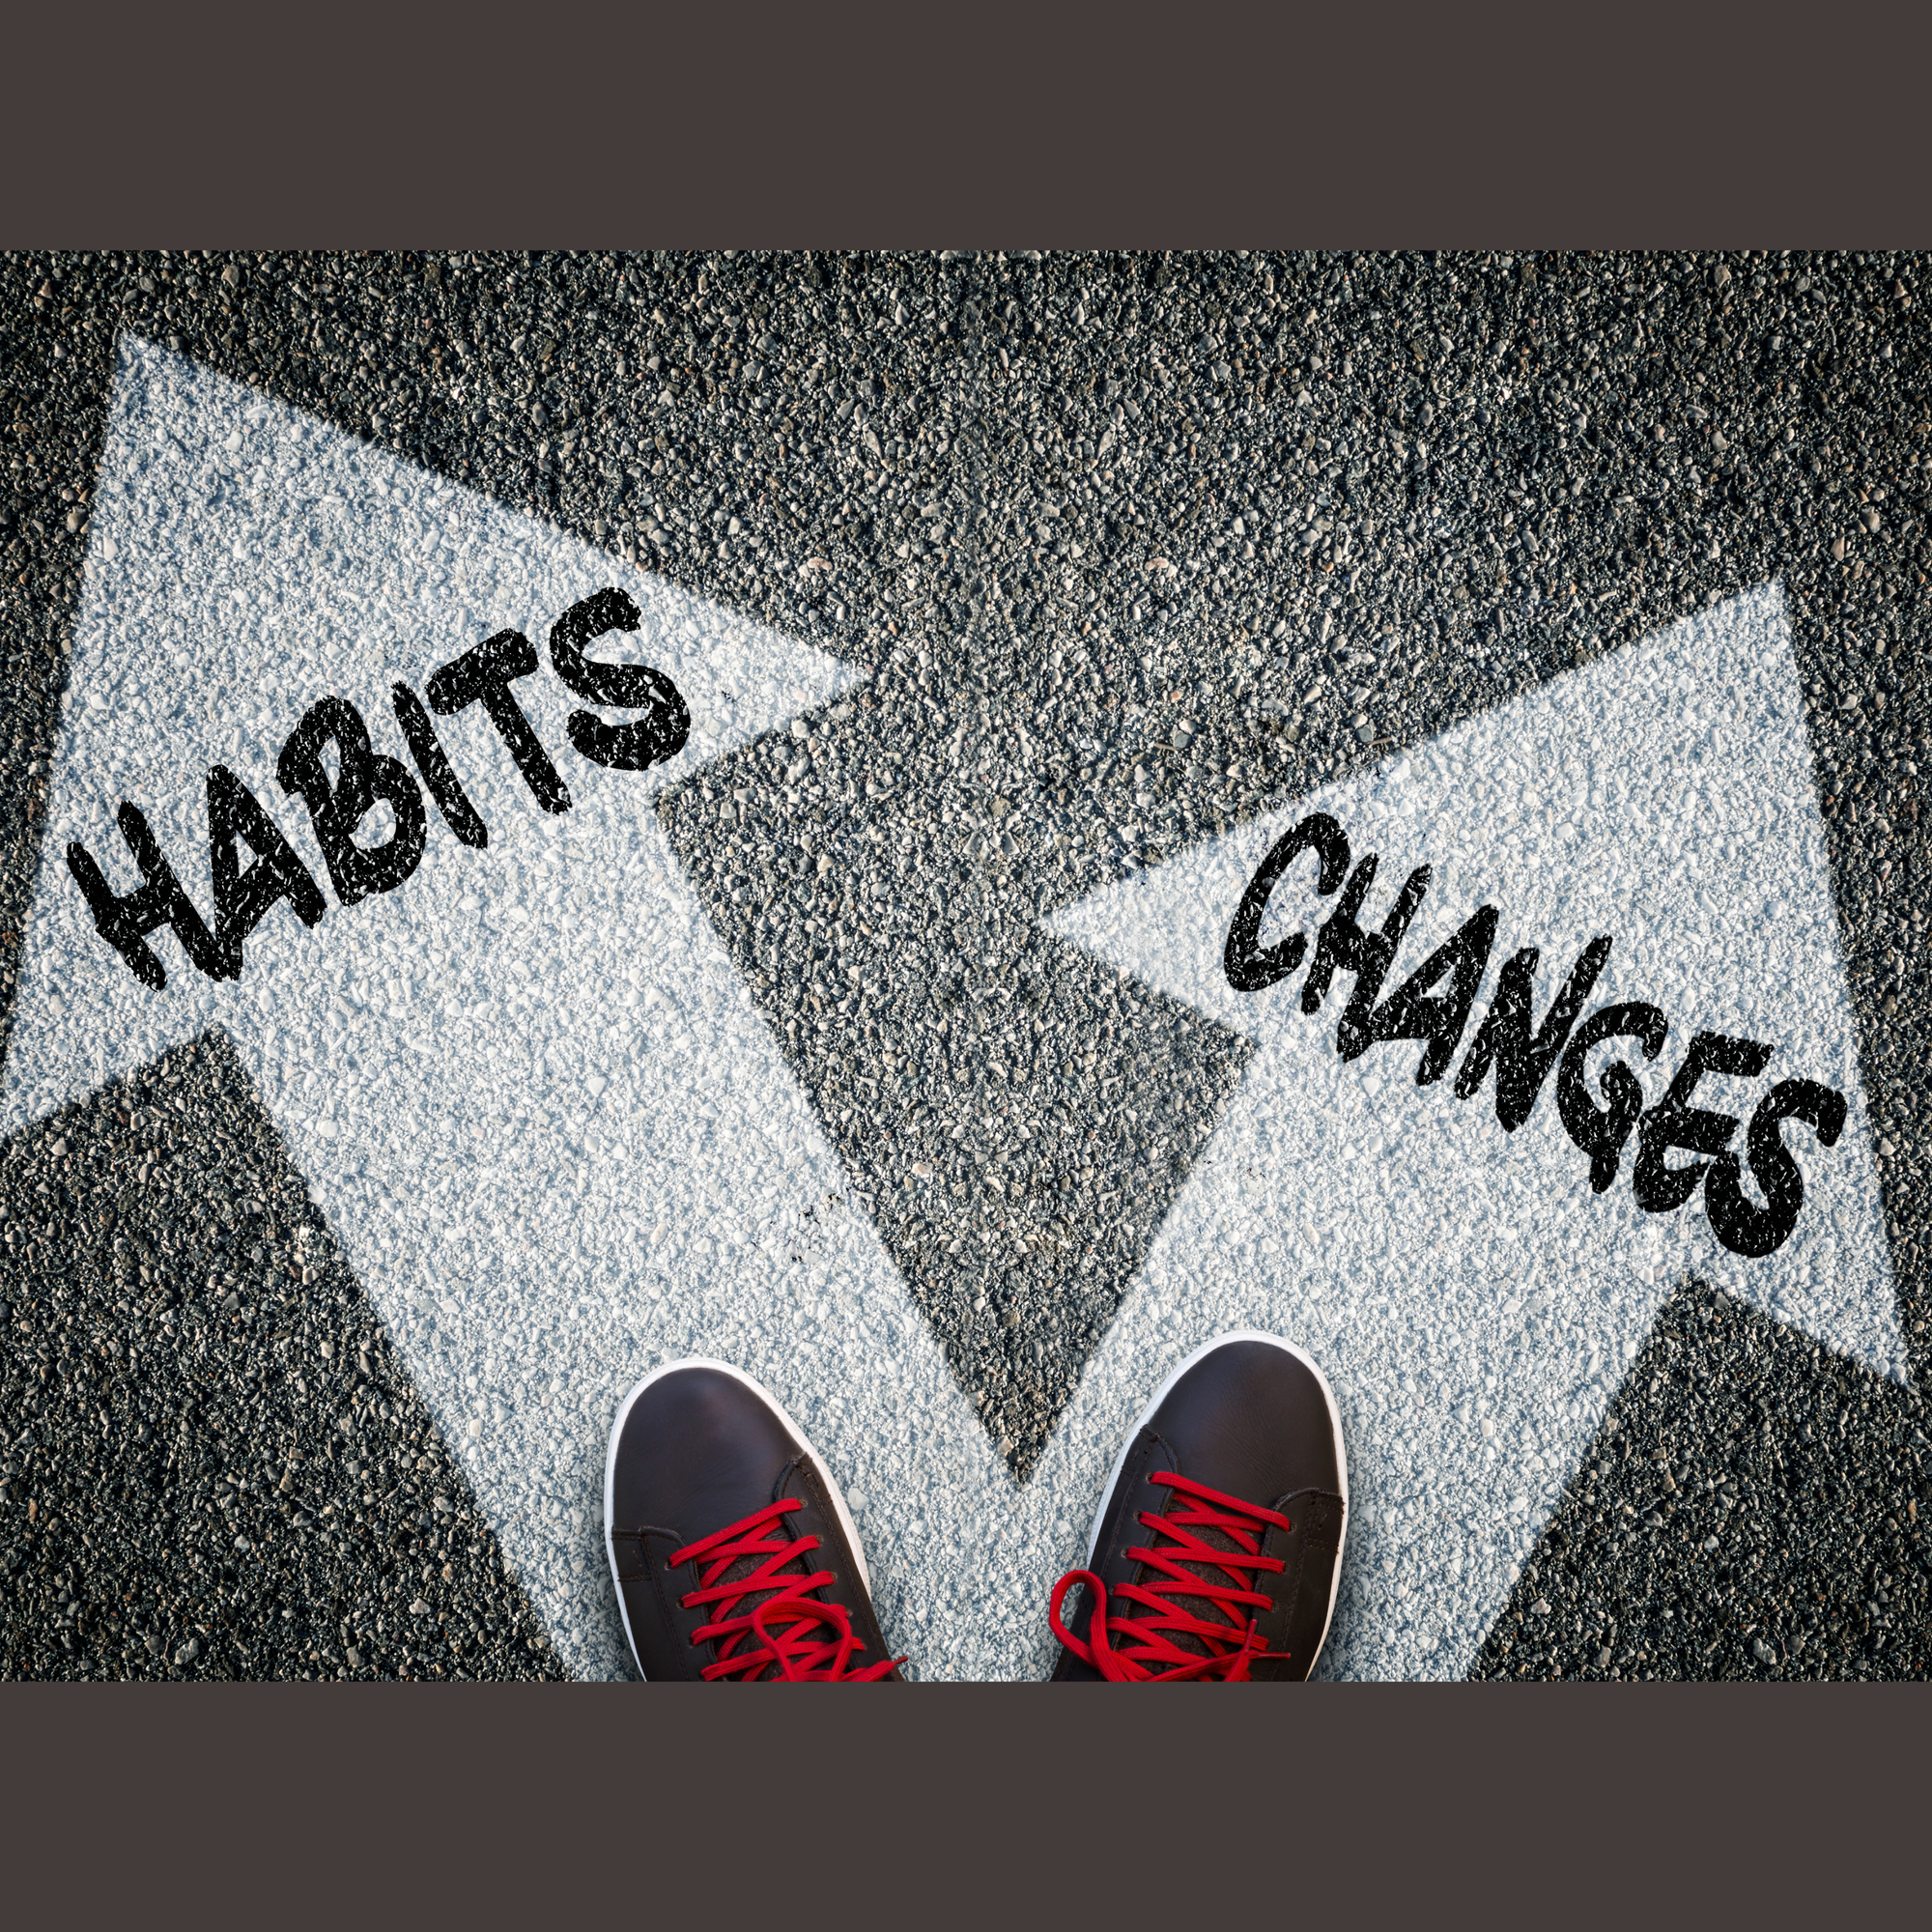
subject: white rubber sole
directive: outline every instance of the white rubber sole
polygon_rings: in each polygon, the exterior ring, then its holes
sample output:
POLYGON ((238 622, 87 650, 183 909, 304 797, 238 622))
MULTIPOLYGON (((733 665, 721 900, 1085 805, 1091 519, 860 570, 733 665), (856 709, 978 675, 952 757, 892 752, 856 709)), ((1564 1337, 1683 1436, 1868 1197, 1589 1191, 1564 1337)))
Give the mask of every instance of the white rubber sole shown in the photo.
POLYGON ((619 1440, 628 1415, 638 1399, 660 1378, 683 1369, 701 1368, 724 1374, 754 1392, 776 1414, 804 1450, 831 1498, 854 1556, 868 1598, 870 1594, 869 1576, 859 1535, 841 1492, 821 1456, 781 1404, 759 1382, 732 1365, 708 1358, 693 1357, 665 1363, 641 1379, 626 1396, 613 1422, 607 1452, 604 1502, 607 1554, 619 1611, 639 1677, 644 1675, 617 1570, 611 1521, 614 1505, 614 1468, 619 1440))
POLYGON ((1144 1407, 1125 1435, 1095 1512, 1090 1534, 1086 1568, 1093 1569, 1101 1527, 1133 1443, 1178 1381, 1202 1359, 1218 1349, 1236 1342, 1259 1342, 1284 1350, 1308 1369, 1321 1392, 1335 1435, 1341 1492, 1345 1507, 1342 1540, 1338 1543, 1327 1609, 1320 1638, 1308 1671, 1312 1675, 1332 1622, 1349 1522, 1348 1504, 1349 1496, 1346 1450, 1339 1411, 1330 1387, 1319 1365, 1302 1350, 1279 1337, 1257 1330, 1227 1331, 1201 1346, 1169 1375, 1144 1407))

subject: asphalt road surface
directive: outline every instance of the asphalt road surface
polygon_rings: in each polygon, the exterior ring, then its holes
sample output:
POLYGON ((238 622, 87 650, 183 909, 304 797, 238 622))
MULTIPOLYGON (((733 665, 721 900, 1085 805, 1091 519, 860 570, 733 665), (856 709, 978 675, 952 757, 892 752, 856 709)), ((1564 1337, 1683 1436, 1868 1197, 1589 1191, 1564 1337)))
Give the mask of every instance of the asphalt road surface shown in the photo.
MULTIPOLYGON (((1682 1267, 1548 1482, 1551 1503, 1484 1548, 1502 1577, 1460 1649, 1400 1577, 1339 1626, 1333 1669, 1518 1677, 1923 1676, 1929 1661, 1923 1124, 1929 1100, 1919 770, 1929 723, 1916 651, 1932 606, 1932 276, 1898 256, 284 257, 179 254, 0 260, 0 990, 15 1084, 52 1008, 25 1009, 32 931, 67 872, 42 836, 86 714, 143 695, 67 692, 78 635, 145 552, 116 517, 133 472, 105 455, 139 368, 176 384, 220 378, 384 454, 384 499, 425 475, 608 557, 611 581, 691 597, 824 656, 819 688, 672 771, 646 808, 781 1082, 788 1071, 838 1236, 910 1311, 864 1346, 934 1362, 945 1404, 1050 1542, 1092 1507, 1057 1442, 1110 1411, 1092 1390, 1156 1380, 1185 1326, 1137 1328, 1159 1235, 1207 1175, 1258 1059, 1254 1037, 1062 936, 1074 907, 1311 795, 1363 796, 1445 735, 1773 586, 1810 769, 1784 775, 1817 837, 1883 1304, 1870 1350, 1682 1267), (1390 1651, 1372 1621, 1401 1615, 1416 1640, 1390 1651)), ((17 1122, 0 1155, 0 1667, 12 1676, 522 1676, 612 1667, 586 1463, 618 1389, 465 1357, 467 1315, 421 1321, 351 1260, 364 1235, 224 1024, 212 1024, 17 1122), (539 1411, 549 1476, 526 1493, 485 1452, 539 1411)), ((980 1504, 947 1545, 956 1586, 915 1560, 945 1510, 899 1492, 871 1510, 903 1623, 939 1642, 976 1605, 1044 1623, 1010 1592, 980 1504)), ((1037 1634, 930 1657, 923 1675, 1034 1667, 1037 1634)), ((921 1482, 918 1383, 888 1418, 921 1482)), ((1517 1343, 1469 1372, 1507 1381, 1529 1352, 1517 1343)))

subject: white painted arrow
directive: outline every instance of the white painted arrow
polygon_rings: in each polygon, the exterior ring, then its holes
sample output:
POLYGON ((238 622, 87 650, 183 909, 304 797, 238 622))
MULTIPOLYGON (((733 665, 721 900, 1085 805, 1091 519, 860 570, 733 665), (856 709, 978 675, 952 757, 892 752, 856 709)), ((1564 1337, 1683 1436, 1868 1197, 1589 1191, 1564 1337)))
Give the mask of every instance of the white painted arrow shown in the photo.
MULTIPOLYGON (((854 682, 838 663, 159 349, 129 339, 121 352, 6 1079, 3 1122, 14 1128, 215 1024, 226 1029, 569 1663, 586 1674, 624 1669, 598 1522, 604 1436, 620 1394, 655 1362, 689 1351, 729 1357, 770 1384, 834 1461, 863 1516, 918 1522, 897 1505, 970 1472, 970 1487, 1012 1488, 864 1215, 848 1208, 840 1167, 682 873, 650 803, 655 790, 854 682), (460 844, 432 805, 420 867, 395 890, 338 905, 304 805, 276 781, 280 748, 308 706, 332 694, 357 707, 381 753, 407 760, 389 696, 506 627, 532 639, 545 662, 513 690, 575 800, 565 814, 540 810, 480 705, 435 722, 453 767, 489 831, 485 849, 460 844), (65 856, 80 840, 120 893, 140 883, 115 816, 124 798, 140 807, 194 905, 213 917, 205 779, 216 762, 233 769, 277 824, 328 900, 312 930, 278 904, 247 940, 240 980, 205 979, 166 930, 149 940, 168 983, 146 987, 97 932, 65 856), (609 584, 636 600, 642 627, 615 641, 674 679, 693 716, 689 745, 673 761, 643 773, 603 769, 573 751, 566 717, 581 705, 549 667, 549 626, 571 605, 609 584)), ((886 1626, 921 1653, 946 1654, 934 1623, 952 1610, 943 1544, 885 1533, 871 1544, 886 1626)), ((380 844, 384 807, 358 836, 380 844)))
MULTIPOLYGON (((1443 1675, 1464 1671, 1665 1297, 1690 1270, 1875 1369, 1903 1378, 1906 1369, 1787 616, 1770 586, 1690 620, 1079 904, 1055 926, 1112 965, 1253 1037, 1259 1051, 1091 1370, 1094 1431, 1118 1400, 1101 1394, 1151 1378, 1221 1327, 1268 1327, 1311 1350, 1333 1380, 1348 1435, 1354 1515, 1329 1667, 1353 1676, 1443 1675), (1782 1134, 1804 1176, 1804 1201, 1784 1245, 1748 1261, 1717 1240, 1700 1192, 1677 1211, 1645 1213, 1633 1196, 1634 1135, 1606 1193, 1559 1122, 1553 1066, 1529 1120, 1506 1133, 1496 1119, 1494 1079, 1459 1100, 1455 1081, 1512 952, 1539 947, 1533 1026, 1591 940, 1608 934, 1613 948, 1581 1010, 1647 1000, 1669 1019, 1669 1036, 1653 1062, 1628 1037, 1590 1053, 1589 1082, 1621 1048, 1655 1104, 1699 1031, 1748 1038, 1776 1049, 1756 1080, 1705 1076, 1691 1104, 1746 1119, 1776 1081, 1804 1077, 1841 1093, 1850 1114, 1834 1148, 1793 1120, 1782 1134), (1386 1040, 1345 1062, 1336 1044, 1353 976, 1339 971, 1319 1012, 1301 1010, 1308 965, 1259 993, 1230 986, 1223 947, 1247 885, 1277 838, 1319 810, 1381 866, 1359 923, 1374 931, 1417 866, 1434 872, 1383 987, 1386 994, 1486 903, 1500 915, 1492 952, 1448 1077, 1418 1088, 1419 1040, 1386 1040)), ((1315 931, 1342 895, 1321 896, 1314 855, 1297 859, 1272 896, 1263 946, 1315 931)))

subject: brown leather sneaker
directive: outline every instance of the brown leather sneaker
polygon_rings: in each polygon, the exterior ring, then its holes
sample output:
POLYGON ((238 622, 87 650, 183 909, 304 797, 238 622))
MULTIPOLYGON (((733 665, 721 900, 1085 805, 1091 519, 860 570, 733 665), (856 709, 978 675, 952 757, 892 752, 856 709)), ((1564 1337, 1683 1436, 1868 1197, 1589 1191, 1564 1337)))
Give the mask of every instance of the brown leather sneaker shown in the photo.
POLYGON ((819 1457, 778 1404, 751 1378, 725 1364, 695 1359, 665 1365, 633 1389, 618 1411, 608 1453, 605 1504, 607 1546, 627 1634, 644 1678, 758 1681, 900 1681, 899 1660, 889 1657, 870 1604, 868 1576, 846 1505, 819 1457))
POLYGON ((1096 1517, 1088 1565, 1062 1577, 1052 1593, 1048 1620, 1064 1650, 1053 1681, 1302 1681, 1311 1674, 1332 1617, 1347 1515, 1347 1471, 1339 1416, 1326 1380, 1305 1353, 1273 1336, 1245 1331, 1220 1337, 1194 1353, 1160 1387, 1121 1452, 1096 1517), (1075 1584, 1084 1586, 1071 1629, 1061 1621, 1062 1605, 1075 1584))

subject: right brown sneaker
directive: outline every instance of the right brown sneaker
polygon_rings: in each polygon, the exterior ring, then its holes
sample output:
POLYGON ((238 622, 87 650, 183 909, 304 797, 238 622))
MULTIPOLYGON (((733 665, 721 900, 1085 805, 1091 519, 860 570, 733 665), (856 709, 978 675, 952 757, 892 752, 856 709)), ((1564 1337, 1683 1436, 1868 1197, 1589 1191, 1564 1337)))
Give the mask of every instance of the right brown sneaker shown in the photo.
POLYGON ((1332 1618, 1347 1516, 1347 1473, 1339 1415, 1324 1378, 1306 1354, 1275 1337, 1250 1331, 1221 1336, 1193 1354, 1163 1383, 1121 1451, 1096 1519, 1087 1567, 1066 1573, 1052 1591, 1048 1620, 1064 1650, 1053 1681, 1301 1681, 1311 1674, 1332 1618), (1062 1623, 1062 1604, 1077 1583, 1083 1592, 1071 1628, 1062 1623))
POLYGON ((610 1441, 605 1498, 607 1545, 626 1632, 644 1678, 757 1681, 901 1681, 898 1659, 889 1657, 870 1604, 867 1573, 846 1504, 818 1456, 776 1402, 753 1378, 723 1363, 696 1359, 665 1364, 633 1389, 619 1410, 610 1441))

